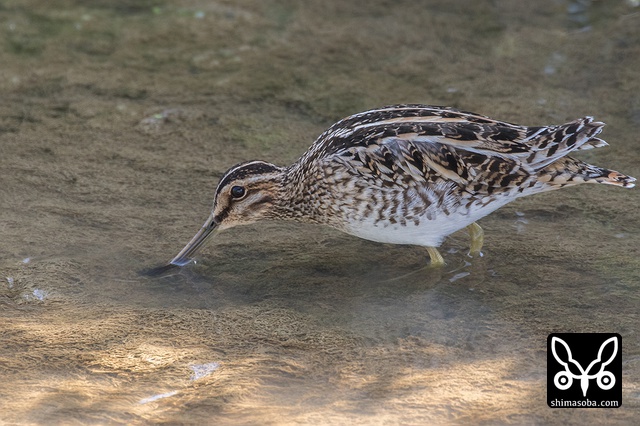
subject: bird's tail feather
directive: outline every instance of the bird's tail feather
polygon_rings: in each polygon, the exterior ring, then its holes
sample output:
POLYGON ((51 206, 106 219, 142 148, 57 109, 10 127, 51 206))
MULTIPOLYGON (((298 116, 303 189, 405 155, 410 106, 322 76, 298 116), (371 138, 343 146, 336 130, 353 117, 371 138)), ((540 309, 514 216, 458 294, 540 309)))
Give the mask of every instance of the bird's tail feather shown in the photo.
POLYGON ((538 176, 539 181, 548 183, 549 185, 561 187, 585 183, 598 183, 614 185, 626 188, 631 188, 635 186, 636 179, 616 171, 599 167, 571 157, 563 157, 550 164, 538 172, 538 176))
POLYGON ((608 144, 603 140, 596 137, 601 131, 605 123, 594 121, 592 117, 585 117, 562 125, 535 128, 537 127, 529 128, 529 135, 528 137, 531 153, 526 162, 535 170, 540 170, 551 164, 574 150, 584 150, 607 146, 608 144))

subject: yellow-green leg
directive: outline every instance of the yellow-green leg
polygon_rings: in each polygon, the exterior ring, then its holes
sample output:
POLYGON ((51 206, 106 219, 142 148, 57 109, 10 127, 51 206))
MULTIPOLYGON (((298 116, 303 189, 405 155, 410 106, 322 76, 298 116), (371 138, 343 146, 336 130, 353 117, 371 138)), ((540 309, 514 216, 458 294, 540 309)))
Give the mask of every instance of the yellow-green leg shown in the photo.
POLYGON ((430 256, 431 266, 440 267, 445 265, 444 259, 437 249, 438 248, 432 247, 426 247, 428 252, 430 256))
POLYGON ((480 255, 483 244, 484 238, 484 232, 482 228, 475 222, 467 226, 468 231, 471 239, 470 246, 470 255, 475 256, 480 255))

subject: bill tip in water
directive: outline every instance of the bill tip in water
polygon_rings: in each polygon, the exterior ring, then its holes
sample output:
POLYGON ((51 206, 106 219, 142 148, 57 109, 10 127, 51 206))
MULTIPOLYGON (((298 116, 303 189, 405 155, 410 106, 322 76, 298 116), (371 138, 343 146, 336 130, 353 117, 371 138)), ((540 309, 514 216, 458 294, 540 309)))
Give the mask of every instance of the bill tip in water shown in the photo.
POLYGON ((179 258, 175 258, 169 262, 169 265, 173 265, 178 267, 182 267, 192 262, 193 260, 194 259, 184 258, 186 257, 183 257, 179 258))

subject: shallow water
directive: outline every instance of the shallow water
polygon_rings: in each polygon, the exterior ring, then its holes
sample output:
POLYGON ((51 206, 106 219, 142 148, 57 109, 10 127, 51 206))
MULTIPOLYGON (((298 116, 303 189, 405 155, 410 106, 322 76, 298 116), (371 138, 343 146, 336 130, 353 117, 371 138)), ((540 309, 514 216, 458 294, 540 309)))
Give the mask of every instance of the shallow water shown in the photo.
POLYGON ((551 124, 590 114, 609 124, 602 135, 612 146, 579 154, 588 161, 638 177, 637 145, 640 120, 640 9, 636 1, 428 1, 422 2, 160 1, 66 1, 53 4, 43 1, 7 1, 0 5, 0 179, 0 423, 33 424, 198 424, 502 424, 628 424, 640 415, 640 284, 638 191, 601 186, 573 188, 520 200, 481 220, 486 236, 483 258, 467 257, 468 236, 458 232, 443 244, 446 268, 431 270, 421 247, 379 245, 315 226, 277 223, 257 224, 220 233, 193 265, 163 277, 147 278, 138 272, 165 262, 179 251, 206 219, 217 179, 233 163, 258 157, 283 165, 294 161, 324 128, 345 115, 398 101, 449 105, 524 124, 551 124), (618 409, 549 409, 546 405, 546 339, 549 332, 619 332, 623 339, 623 406, 618 409))

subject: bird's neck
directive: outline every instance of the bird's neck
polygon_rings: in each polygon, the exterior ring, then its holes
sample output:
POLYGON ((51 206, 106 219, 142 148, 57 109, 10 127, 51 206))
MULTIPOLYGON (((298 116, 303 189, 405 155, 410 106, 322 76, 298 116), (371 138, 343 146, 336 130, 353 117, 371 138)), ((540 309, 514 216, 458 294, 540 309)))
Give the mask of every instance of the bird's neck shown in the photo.
POLYGON ((318 213, 314 207, 312 200, 314 195, 313 186, 313 180, 307 171, 295 164, 287 168, 282 169, 282 173, 278 178, 274 180, 274 197, 271 218, 281 220, 289 220, 301 222, 323 223, 318 217, 318 213))

